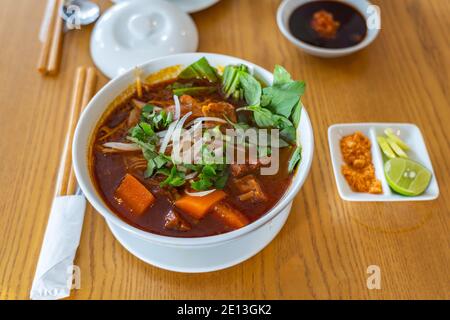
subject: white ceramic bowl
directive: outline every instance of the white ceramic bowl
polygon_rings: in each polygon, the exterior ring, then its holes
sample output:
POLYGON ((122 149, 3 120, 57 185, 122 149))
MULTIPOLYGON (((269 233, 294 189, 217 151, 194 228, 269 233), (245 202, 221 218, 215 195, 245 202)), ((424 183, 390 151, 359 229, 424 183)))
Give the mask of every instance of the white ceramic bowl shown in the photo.
MULTIPOLYGON (((303 4, 317 0, 284 0, 279 7, 277 13, 277 23, 279 28, 282 33, 289 41, 302 50, 309 54, 325 58, 333 58, 348 55, 360 50, 366 47, 373 42, 379 33, 379 28, 368 28, 366 37, 363 41, 356 45, 347 48, 335 49, 324 48, 312 45, 302 41, 293 36, 289 27, 289 19, 294 10, 303 4)), ((334 0, 348 4, 355 8, 364 16, 367 21, 372 14, 376 15, 376 18, 381 22, 379 12, 369 8, 376 8, 369 1, 363 0, 334 0)))
MULTIPOLYGON (((138 229, 126 223, 108 208, 97 191, 91 178, 88 166, 88 153, 90 140, 99 120, 106 110, 110 103, 134 82, 133 70, 131 70, 111 81, 102 88, 91 101, 81 116, 76 129, 73 146, 73 161, 75 173, 80 186, 86 197, 93 206, 107 221, 116 230, 120 230, 122 236, 120 240, 128 250, 146 261, 166 269, 189 272, 199 272, 215 270, 230 266, 248 258, 259 251, 272 240, 279 231, 289 213, 293 199, 299 191, 307 176, 312 162, 314 145, 313 132, 307 111, 303 108, 300 125, 300 141, 302 145, 302 161, 289 189, 273 209, 256 221, 240 229, 220 235, 196 238, 178 238, 158 235, 138 229), (160 248, 177 249, 173 254, 172 260, 170 264, 155 261, 155 257, 148 259, 136 253, 137 249, 132 248, 132 240, 125 244, 123 238, 135 239, 156 245, 160 248), (245 238, 259 233, 260 237, 255 235, 251 243, 241 243, 246 252, 240 251, 226 261, 214 261, 208 260, 202 255, 203 248, 220 247, 226 243, 243 241, 245 238), (186 257, 186 250, 191 253, 195 250, 197 264, 192 267, 185 267, 182 263, 174 267, 174 262, 179 262, 186 257), (278 215, 284 212, 285 217, 278 229, 270 225, 278 215), (205 258, 204 266, 202 263, 205 258)), ((164 68, 175 65, 188 65, 205 56, 213 66, 219 66, 243 63, 250 67, 259 78, 268 83, 272 83, 273 75, 268 71, 247 61, 223 55, 204 53, 185 53, 152 60, 140 66, 146 75, 154 73, 164 68)), ((112 231, 117 237, 117 232, 112 231)), ((233 250, 224 248, 223 250, 233 250)))

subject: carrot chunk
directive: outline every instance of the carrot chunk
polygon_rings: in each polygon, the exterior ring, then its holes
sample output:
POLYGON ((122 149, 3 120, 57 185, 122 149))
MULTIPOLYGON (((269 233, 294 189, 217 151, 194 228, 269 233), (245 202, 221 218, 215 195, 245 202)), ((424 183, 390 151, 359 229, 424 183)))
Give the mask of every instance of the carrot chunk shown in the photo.
POLYGON ((243 227, 250 223, 249 222, 248 218, 242 213, 227 203, 222 201, 218 203, 213 207, 212 212, 215 217, 216 217, 229 227, 233 229, 238 229, 243 227))
POLYGON ((127 173, 119 186, 116 190, 116 197, 119 202, 123 202, 125 204, 130 208, 132 212, 139 215, 143 213, 149 206, 155 202, 155 199, 151 192, 138 180, 133 176, 127 173))
POLYGON ((185 195, 175 202, 176 207, 182 210, 186 213, 197 219, 200 219, 204 217, 212 206, 221 200, 226 197, 226 193, 220 190, 217 190, 207 195, 202 197, 197 197, 193 196, 185 195))

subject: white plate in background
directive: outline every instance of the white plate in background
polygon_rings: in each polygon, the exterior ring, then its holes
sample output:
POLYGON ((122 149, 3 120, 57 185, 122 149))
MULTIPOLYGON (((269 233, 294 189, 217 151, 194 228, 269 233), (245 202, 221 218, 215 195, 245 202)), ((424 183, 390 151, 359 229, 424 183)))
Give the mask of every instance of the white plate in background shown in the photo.
POLYGON ((347 124, 336 124, 329 127, 328 132, 328 138, 334 174, 339 194, 343 200, 352 201, 364 201, 368 202, 375 201, 419 201, 432 200, 437 198, 439 194, 439 189, 430 158, 422 135, 419 128, 415 124, 399 123, 351 123, 347 124), (391 128, 396 133, 400 133, 399 137, 409 145, 411 149, 407 153, 409 158, 421 164, 431 171, 433 176, 428 187, 422 195, 410 197, 401 195, 394 192, 389 186, 384 175, 384 161, 382 153, 376 141, 376 137, 384 134, 385 128, 391 128), (341 172, 341 168, 344 163, 340 147, 340 141, 344 136, 352 134, 357 131, 362 132, 371 142, 371 147, 372 159, 375 169, 376 178, 382 182, 383 194, 376 194, 353 192, 341 172))
MULTIPOLYGON (((207 9, 208 8, 220 1, 218 0, 165 0, 172 3, 176 5, 185 12, 188 13, 192 13, 207 9)), ((128 1, 134 1, 132 0, 112 0, 112 2, 118 3, 128 1)), ((151 0, 148 1, 151 2, 151 0)))

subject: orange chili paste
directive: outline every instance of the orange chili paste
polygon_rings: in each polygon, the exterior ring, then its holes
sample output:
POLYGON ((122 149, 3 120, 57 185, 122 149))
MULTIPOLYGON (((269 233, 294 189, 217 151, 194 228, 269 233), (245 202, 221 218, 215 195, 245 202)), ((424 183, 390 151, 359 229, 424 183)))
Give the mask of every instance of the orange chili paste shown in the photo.
POLYGON ((363 192, 377 194, 383 193, 381 183, 375 176, 375 170, 372 161, 371 150, 371 143, 369 139, 360 132, 356 131, 354 134, 343 137, 340 142, 340 146, 343 157, 345 163, 342 167, 342 173, 353 191, 358 192, 363 192))
POLYGON ((312 29, 318 33, 321 37, 330 39, 335 38, 338 29, 340 25, 339 21, 334 20, 333 14, 325 10, 320 10, 314 14, 312 19, 311 24, 312 29))

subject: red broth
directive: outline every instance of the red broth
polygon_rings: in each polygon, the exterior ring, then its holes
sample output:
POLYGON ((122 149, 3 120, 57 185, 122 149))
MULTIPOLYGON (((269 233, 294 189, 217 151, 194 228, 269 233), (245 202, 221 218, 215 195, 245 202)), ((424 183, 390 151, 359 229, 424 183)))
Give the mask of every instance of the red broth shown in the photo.
MULTIPOLYGON (((135 107, 133 100, 139 98, 134 94, 112 110, 103 118, 94 135, 91 156, 91 165, 92 175, 99 193, 108 207, 127 223, 142 230, 161 235, 176 237, 200 237, 216 235, 235 230, 209 212, 201 219, 195 219, 189 214, 177 208, 173 203, 184 194, 184 187, 176 188, 161 187, 160 183, 165 177, 158 177, 144 178, 145 162, 141 151, 118 153, 105 152, 101 145, 107 142, 128 142, 126 138, 130 128, 128 121, 130 114, 135 107), (155 197, 155 202, 141 214, 134 213, 122 202, 117 200, 116 191, 127 173, 138 179, 155 197), (179 230, 166 227, 166 218, 171 212, 175 212, 177 216, 189 225, 189 230, 179 230)), ((221 202, 232 207, 243 215, 250 223, 258 219, 270 210, 280 199, 286 191, 292 180, 292 175, 287 172, 287 164, 293 148, 289 147, 281 149, 280 156, 280 170, 276 175, 266 176, 260 174, 259 170, 250 170, 250 175, 255 178, 265 196, 265 201, 241 201, 239 197, 240 193, 236 186, 237 180, 231 167, 228 167, 229 177, 224 189, 226 196, 221 202)), ((174 104, 172 90, 168 88, 176 79, 155 84, 145 86, 143 96, 139 100, 151 103, 164 109, 170 108, 174 104)), ((218 90, 214 93, 207 93, 195 96, 195 100, 200 104, 204 103, 225 101, 218 90)), ((195 80, 194 86, 213 86, 210 83, 200 80, 195 80)), ((235 108, 241 106, 243 102, 226 101, 235 108)))

